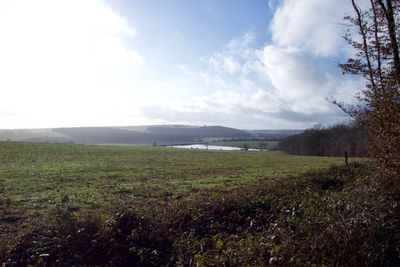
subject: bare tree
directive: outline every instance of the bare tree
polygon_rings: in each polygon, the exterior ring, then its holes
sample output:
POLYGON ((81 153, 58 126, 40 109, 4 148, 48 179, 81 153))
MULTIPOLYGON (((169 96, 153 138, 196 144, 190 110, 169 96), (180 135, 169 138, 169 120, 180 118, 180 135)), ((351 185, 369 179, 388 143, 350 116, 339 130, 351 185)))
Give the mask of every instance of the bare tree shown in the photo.
POLYGON ((369 131, 369 154, 376 159, 378 166, 382 172, 394 177, 400 177, 400 64, 399 49, 400 27, 399 23, 400 7, 400 0, 369 0, 370 7, 366 10, 362 10, 355 0, 350 0, 354 10, 354 16, 348 16, 344 18, 351 25, 345 39, 355 51, 354 56, 339 66, 344 74, 361 75, 365 80, 365 87, 357 97, 360 104, 351 107, 347 107, 340 103, 334 102, 364 126, 369 131), (355 28, 357 33, 353 33, 355 28))

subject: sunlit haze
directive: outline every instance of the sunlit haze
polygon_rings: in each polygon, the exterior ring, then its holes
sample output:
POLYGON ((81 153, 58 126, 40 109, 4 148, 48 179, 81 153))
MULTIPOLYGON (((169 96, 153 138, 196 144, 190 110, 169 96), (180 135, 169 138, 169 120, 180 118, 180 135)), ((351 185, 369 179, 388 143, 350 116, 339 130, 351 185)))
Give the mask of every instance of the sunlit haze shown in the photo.
POLYGON ((310 127, 317 123, 328 125, 346 119, 340 110, 327 102, 326 97, 334 97, 340 101, 351 102, 360 85, 354 78, 343 76, 337 66, 351 53, 342 39, 345 29, 341 23, 342 19, 351 9, 347 0, 256 0, 252 1, 242 0, 168 0, 107 0, 64 0, 1 0, 0 5, 0 129, 85 126, 102 126, 164 124, 220 125, 244 129, 296 129, 310 127))

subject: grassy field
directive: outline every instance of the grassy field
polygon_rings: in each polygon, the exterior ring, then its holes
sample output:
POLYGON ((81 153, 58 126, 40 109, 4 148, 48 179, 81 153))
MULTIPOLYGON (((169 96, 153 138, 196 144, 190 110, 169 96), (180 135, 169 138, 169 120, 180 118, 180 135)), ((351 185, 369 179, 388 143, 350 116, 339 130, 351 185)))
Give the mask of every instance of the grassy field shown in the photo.
POLYGON ((219 186, 228 187, 274 176, 282 177, 298 174, 311 169, 326 167, 332 164, 341 164, 344 160, 339 158, 291 156, 285 155, 280 152, 239 152, 199 151, 153 147, 88 146, 76 145, 41 144, 2 142, 0 146, 0 167, 1 203, 6 203, 16 209, 24 209, 28 215, 39 214, 63 200, 68 199, 70 203, 75 203, 79 209, 90 208, 104 209, 120 202, 139 203, 146 199, 153 198, 157 199, 186 196, 199 189, 219 186))
POLYGON ((159 147, 131 146, 113 146, 21 143, 9 142, 0 142, 0 240, 4 241, 3 246, 11 245, 14 241, 11 237, 16 237, 20 234, 26 232, 49 219, 50 214, 60 205, 67 203, 69 210, 77 213, 94 212, 108 216, 119 206, 143 207, 150 203, 155 204, 179 199, 194 200, 207 190, 228 190, 270 179, 282 179, 314 169, 324 168, 334 164, 343 164, 343 158, 289 156, 278 151, 270 152, 239 152, 188 150, 159 147))

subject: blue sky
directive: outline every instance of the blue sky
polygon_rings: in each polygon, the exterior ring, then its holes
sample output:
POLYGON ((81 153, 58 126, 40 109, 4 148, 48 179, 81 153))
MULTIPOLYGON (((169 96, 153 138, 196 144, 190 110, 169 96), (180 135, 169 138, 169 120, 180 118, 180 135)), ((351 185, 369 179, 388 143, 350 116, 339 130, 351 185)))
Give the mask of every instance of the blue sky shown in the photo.
POLYGON ((153 72, 158 69, 163 76, 173 75, 179 65, 184 65, 191 68, 203 68, 204 59, 216 52, 224 50, 226 45, 230 40, 249 32, 254 33, 254 40, 253 47, 261 47, 269 38, 269 32, 266 26, 271 18, 272 12, 265 0, 255 0, 250 3, 242 0, 197 1, 193 0, 185 1, 180 0, 164 1, 157 0, 143 1, 109 1, 110 6, 125 18, 130 25, 134 25, 141 37, 131 42, 126 41, 126 45, 137 51, 148 60, 153 72))
POLYGON ((0 2, 0 74, 0 92, 3 96, 0 108, 0 128, 26 128, 160 124, 221 125, 239 128, 258 129, 306 128, 318 123, 326 125, 346 120, 341 112, 325 100, 332 96, 341 101, 352 102, 354 95, 363 84, 353 77, 342 76, 336 66, 352 53, 341 38, 345 30, 341 24, 343 16, 352 13, 348 0, 184 0, 72 0, 68 1, 56 0, 8 0, 0 2))
MULTIPOLYGON (((262 0, 255 0, 250 2, 241 0, 219 0, 215 1, 211 0, 201 1, 190 0, 186 1, 179 0, 163 1, 158 0, 140 1, 122 1, 111 3, 114 9, 127 19, 128 23, 137 27, 140 31, 142 38, 141 48, 147 51, 147 46, 152 46, 151 42, 160 38, 165 39, 177 37, 180 48, 195 50, 205 56, 215 51, 215 47, 222 47, 229 40, 252 29, 259 33, 261 41, 266 41, 266 34, 268 34, 267 26, 272 14, 272 13, 266 1, 262 0), (183 37, 185 42, 180 42, 183 37)), ((181 56, 179 53, 175 56, 181 56)))

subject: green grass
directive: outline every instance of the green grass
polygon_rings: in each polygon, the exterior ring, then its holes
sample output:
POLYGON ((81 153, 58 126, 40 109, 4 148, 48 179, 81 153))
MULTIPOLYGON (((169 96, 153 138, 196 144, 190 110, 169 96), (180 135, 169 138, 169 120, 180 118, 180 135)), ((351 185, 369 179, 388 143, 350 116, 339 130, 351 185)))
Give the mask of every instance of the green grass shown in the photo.
POLYGON ((177 197, 192 197, 194 192, 202 188, 231 187, 261 179, 294 175, 313 169, 327 167, 332 164, 342 164, 343 158, 291 156, 278 152, 232 152, 187 150, 157 147, 131 146, 97 146, 0 142, 0 187, 1 192, 0 203, 6 203, 14 210, 24 210, 29 216, 42 214, 62 201, 67 200, 78 209, 95 209, 106 210, 121 202, 133 205, 151 200, 160 200, 177 197))
POLYGON ((144 146, 97 146, 0 142, 0 259, 18 266, 41 264, 52 266, 61 262, 67 265, 91 265, 180 266, 196 265, 201 266, 264 266, 270 263, 278 265, 357 265, 360 261, 370 265, 399 265, 400 259, 398 254, 399 238, 392 233, 398 233, 398 191, 378 187, 374 177, 368 176, 374 167, 370 164, 356 163, 344 166, 343 158, 291 156, 279 152, 203 151, 144 146), (325 168, 333 164, 342 165, 325 168))

